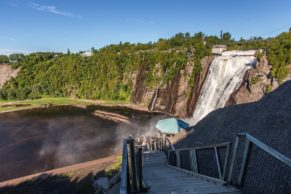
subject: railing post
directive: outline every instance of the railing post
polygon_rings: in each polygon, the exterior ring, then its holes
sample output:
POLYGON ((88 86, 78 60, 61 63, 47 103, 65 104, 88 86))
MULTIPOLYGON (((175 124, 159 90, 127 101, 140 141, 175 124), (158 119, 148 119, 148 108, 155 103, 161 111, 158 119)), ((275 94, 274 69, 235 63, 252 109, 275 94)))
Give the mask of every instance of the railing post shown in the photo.
POLYGON ((171 158, 171 150, 168 150, 167 152, 168 156, 167 157, 169 166, 170 165, 172 165, 171 158))
POLYGON ((150 149, 149 151, 153 151, 153 144, 152 137, 149 137, 149 141, 150 149))
POLYGON ((138 190, 141 191, 143 186, 142 181, 143 176, 142 171, 142 148, 138 148, 137 155, 137 171, 138 175, 137 173, 138 177, 137 175, 138 179, 138 190))
POLYGON ((163 151, 166 151, 166 141, 165 134, 163 134, 162 137, 162 147, 163 151))
POLYGON ((223 173, 222 178, 225 182, 226 178, 226 170, 229 163, 230 158, 231 144, 229 144, 226 149, 225 162, 224 161, 223 173))
POLYGON ((181 164, 180 155, 180 150, 176 150, 175 152, 176 156, 176 163, 178 168, 181 168, 181 164))
POLYGON ((128 166, 128 146, 127 146, 128 141, 126 138, 123 142, 123 151, 122 156, 121 179, 120 190, 120 194, 127 194, 128 192, 129 179, 128 174, 129 171, 128 166))
POLYGON ((147 151, 151 151, 152 150, 151 147, 151 141, 150 137, 147 137, 147 141, 146 139, 147 145, 147 151))
POLYGON ((219 174, 219 178, 222 179, 222 172, 220 160, 218 152, 217 147, 214 147, 214 151, 217 165, 218 172, 219 174))
POLYGON ((239 136, 237 136, 235 140, 235 144, 234 145, 232 158, 230 166, 228 181, 228 182, 232 183, 232 180, 234 165, 237 153, 238 146, 239 140, 239 136))
POLYGON ((241 186, 243 181, 246 169, 246 167, 248 162, 250 149, 251 147, 251 143, 246 137, 244 152, 242 161, 240 175, 239 173, 238 185, 241 186))
POLYGON ((193 173, 194 171, 194 162, 193 153, 192 149, 189 149, 189 157, 190 163, 189 161, 190 165, 190 168, 193 173))
POLYGON ((194 161, 194 171, 195 173, 199 173, 198 163, 197 158, 197 153, 195 148, 193 149, 193 153, 194 159, 193 157, 194 161))
POLYGON ((134 139, 130 137, 128 141, 129 143, 129 149, 130 153, 129 151, 130 159, 129 172, 131 172, 131 176, 132 180, 131 181, 133 190, 134 191, 132 192, 137 191, 137 181, 136 166, 136 162, 135 158, 136 159, 134 147, 134 139))

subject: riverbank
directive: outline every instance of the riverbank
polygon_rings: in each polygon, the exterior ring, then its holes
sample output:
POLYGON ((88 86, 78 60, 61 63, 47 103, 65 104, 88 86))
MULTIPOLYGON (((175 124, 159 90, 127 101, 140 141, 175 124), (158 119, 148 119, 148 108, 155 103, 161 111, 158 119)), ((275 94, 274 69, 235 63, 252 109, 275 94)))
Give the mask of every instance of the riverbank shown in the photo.
MULTIPOLYGON (((40 183, 48 183, 49 187, 50 183, 64 179, 68 187, 72 187, 79 186, 80 181, 79 172, 83 175, 84 169, 79 170, 80 165, 84 162, 96 159, 101 159, 105 157, 111 157, 104 164, 112 164, 109 170, 119 168, 120 159, 111 160, 113 155, 119 152, 120 146, 123 138, 129 134, 138 136, 148 132, 159 117, 165 117, 162 113, 148 111, 146 107, 138 106, 128 103, 81 99, 61 98, 43 98, 43 99, 19 101, 0 101, 0 113, 7 113, 5 114, 0 114, 0 125, 2 134, 0 140, 3 144, 0 155, 0 160, 3 165, 0 169, 2 181, 15 178, 12 182, 1 183, 0 187, 4 185, 8 189, 17 190, 21 193, 23 187, 27 185, 37 185, 40 183), (73 164, 78 166, 71 167, 65 167, 73 164), (39 173, 31 178, 30 174, 39 173), (50 172, 62 172, 59 174, 52 173, 50 172), (60 168, 66 171, 60 170, 55 171, 60 168), (22 153, 17 155, 12 153, 22 153), (45 171, 49 173, 41 173, 45 171), (15 177, 23 177, 19 179, 15 177)), ((101 166, 95 168, 95 161, 94 166, 86 165, 89 174, 96 174, 91 171, 97 168, 98 172, 103 172, 103 162, 101 166)), ((85 187, 91 189, 89 182, 86 178, 85 187)), ((44 187, 40 186, 40 190, 44 187)))
POLYGON ((43 100, 33 101, 34 104, 25 105, 30 101, 12 102, 4 102, 7 108, 15 108, 8 111, 15 111, 6 113, 0 114, 0 126, 1 130, 0 137, 0 141, 2 144, 0 151, 0 163, 3 164, 0 168, 0 180, 6 180, 48 170, 62 167, 108 156, 115 153, 120 149, 122 139, 126 137, 130 134, 136 136, 150 132, 157 120, 166 116, 160 113, 138 110, 121 105, 108 104, 106 105, 100 105, 96 102, 83 102, 64 99, 59 99, 47 100, 43 100), (13 153, 21 153, 16 155, 13 153))
POLYGON ((121 157, 119 154, 87 162, 47 171, 6 181, 0 183, 0 192, 9 193, 23 193, 24 191, 27 193, 38 193, 57 192, 77 194, 78 193, 93 193, 92 180, 102 176, 112 177, 116 173, 119 171, 121 163, 121 157))
POLYGON ((146 107, 142 105, 135 105, 127 102, 119 101, 115 101, 95 100, 85 99, 63 98, 42 98, 40 99, 31 100, 13 101, 6 101, 0 100, 0 113, 3 113, 16 111, 29 109, 38 108, 57 106, 65 106, 69 105, 79 107, 84 107, 84 108, 90 105, 96 105, 107 106, 111 107, 112 106, 125 107, 137 110, 146 111, 148 111, 147 107, 146 107))

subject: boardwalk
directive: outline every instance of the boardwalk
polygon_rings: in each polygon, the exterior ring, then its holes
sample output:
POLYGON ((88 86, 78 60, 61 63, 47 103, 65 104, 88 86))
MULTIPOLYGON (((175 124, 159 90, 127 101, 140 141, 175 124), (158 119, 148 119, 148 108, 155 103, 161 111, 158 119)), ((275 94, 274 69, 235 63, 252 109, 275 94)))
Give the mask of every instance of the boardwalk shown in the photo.
POLYGON ((143 152, 143 177, 145 182, 150 188, 148 193, 157 194, 193 194, 220 193, 237 194, 241 192, 233 187, 227 186, 222 184, 202 177, 202 176, 189 172, 177 169, 177 168, 167 165, 167 159, 164 153, 165 152, 158 151, 154 152, 143 152))

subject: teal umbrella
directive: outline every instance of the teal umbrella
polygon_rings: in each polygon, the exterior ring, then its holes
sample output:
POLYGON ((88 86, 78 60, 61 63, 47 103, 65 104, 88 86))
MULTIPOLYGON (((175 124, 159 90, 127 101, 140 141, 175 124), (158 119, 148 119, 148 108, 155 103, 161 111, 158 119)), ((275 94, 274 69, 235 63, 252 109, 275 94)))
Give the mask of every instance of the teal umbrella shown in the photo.
POLYGON ((180 132, 182 128, 186 128, 189 127, 189 124, 179 119, 175 118, 169 118, 167 119, 159 120, 155 127, 162 133, 169 134, 176 134, 180 132))

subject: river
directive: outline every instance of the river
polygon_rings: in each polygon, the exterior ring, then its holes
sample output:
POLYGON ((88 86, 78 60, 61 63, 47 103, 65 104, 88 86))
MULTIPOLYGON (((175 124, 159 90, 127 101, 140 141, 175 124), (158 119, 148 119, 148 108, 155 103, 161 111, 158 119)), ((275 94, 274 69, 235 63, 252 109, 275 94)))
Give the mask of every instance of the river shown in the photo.
MULTIPOLYGON (((122 139, 130 134, 134 135, 138 135, 146 132, 153 128, 153 125, 158 117, 153 120, 153 115, 149 113, 130 109, 113 108, 105 111, 114 111, 129 117, 136 127, 129 126, 98 117, 92 114, 92 110, 96 110, 96 107, 87 108, 80 108, 69 106, 63 106, 61 107, 41 108, 0 114, 0 181, 6 180, 35 173, 70 165, 105 157, 116 153, 120 150, 122 139)), ((102 107, 97 107, 97 109, 102 109, 102 107)))

